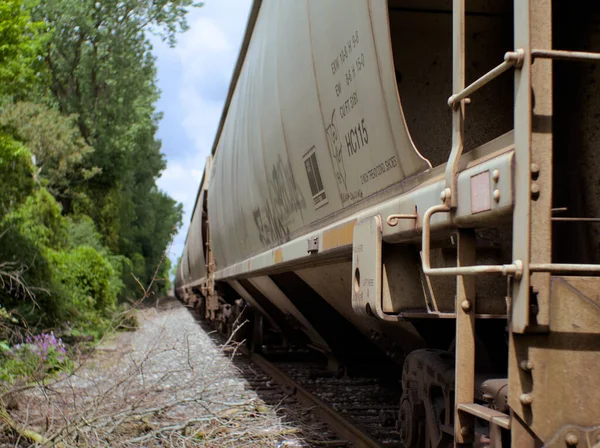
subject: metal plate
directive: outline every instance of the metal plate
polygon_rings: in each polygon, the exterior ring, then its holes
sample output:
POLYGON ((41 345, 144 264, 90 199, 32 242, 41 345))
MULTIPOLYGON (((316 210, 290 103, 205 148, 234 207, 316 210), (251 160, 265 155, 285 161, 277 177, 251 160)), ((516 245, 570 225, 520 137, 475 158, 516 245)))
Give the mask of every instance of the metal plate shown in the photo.
POLYGON ((382 258, 382 242, 381 219, 378 215, 357 222, 354 228, 353 240, 352 273, 352 306, 355 312, 361 315, 373 317, 381 300, 382 258))
POLYGON ((490 177, 490 171, 486 171, 471 177, 470 181, 471 185, 471 213, 475 214, 485 211, 491 210, 491 200, 490 177))

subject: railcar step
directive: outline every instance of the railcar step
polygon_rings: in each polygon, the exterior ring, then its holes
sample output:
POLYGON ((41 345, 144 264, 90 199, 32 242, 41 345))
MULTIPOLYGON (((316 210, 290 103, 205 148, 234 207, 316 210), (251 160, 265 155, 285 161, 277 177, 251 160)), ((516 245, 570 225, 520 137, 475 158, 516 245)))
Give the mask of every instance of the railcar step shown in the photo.
POLYGON ((458 410, 464 412, 468 413, 477 417, 483 419, 506 429, 510 429, 510 419, 508 415, 503 413, 481 405, 479 404, 474 403, 470 404, 458 404, 458 410))

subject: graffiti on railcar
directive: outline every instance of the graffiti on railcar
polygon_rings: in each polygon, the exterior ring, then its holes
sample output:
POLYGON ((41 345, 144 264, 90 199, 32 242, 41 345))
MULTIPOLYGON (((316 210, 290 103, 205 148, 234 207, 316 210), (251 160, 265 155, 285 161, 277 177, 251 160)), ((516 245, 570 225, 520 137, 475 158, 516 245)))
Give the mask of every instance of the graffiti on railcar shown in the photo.
POLYGON ((336 108, 334 108, 331 117, 331 121, 326 127, 326 131, 329 148, 332 157, 335 176, 339 185, 343 187, 344 191, 347 191, 347 179, 346 170, 344 165, 343 152, 343 147, 337 123, 336 108))
POLYGON ((261 206, 253 210, 253 217, 258 230, 260 242, 266 245, 274 243, 278 243, 289 240, 289 226, 297 213, 302 213, 302 209, 306 209, 306 202, 294 179, 292 169, 288 161, 284 163, 280 155, 277 162, 272 167, 267 179, 268 183, 269 196, 261 206))
POLYGON ((253 212, 254 220, 258 230, 261 243, 267 245, 277 241, 285 240, 289 233, 289 228, 284 223, 282 217, 275 214, 268 200, 264 205, 265 206, 254 209, 253 212))

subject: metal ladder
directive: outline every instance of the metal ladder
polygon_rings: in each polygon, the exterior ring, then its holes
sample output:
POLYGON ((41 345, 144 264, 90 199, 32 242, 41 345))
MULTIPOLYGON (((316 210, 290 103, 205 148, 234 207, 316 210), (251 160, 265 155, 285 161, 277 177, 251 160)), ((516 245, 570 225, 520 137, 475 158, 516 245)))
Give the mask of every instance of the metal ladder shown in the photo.
MULTIPOLYGON (((549 281, 550 274, 600 274, 600 265, 550 263, 548 248, 540 257, 543 261, 531 260, 531 201, 534 193, 535 167, 532 163, 531 122, 531 65, 535 59, 600 62, 600 54, 546 49, 531 49, 530 22, 531 0, 515 1, 515 45, 523 47, 506 53, 503 62, 468 86, 465 86, 465 0, 453 0, 453 94, 447 101, 452 110, 452 147, 445 173, 445 187, 440 197, 442 203, 427 210, 423 216, 422 249, 424 275, 457 276, 456 311, 455 406, 454 413, 454 446, 473 446, 475 416, 488 421, 490 426, 490 448, 502 448, 501 429, 511 430, 511 416, 474 403, 475 375, 475 300, 476 296, 475 275, 495 274, 512 277, 511 333, 525 333, 529 322, 529 301, 530 275, 536 273, 542 274, 538 281, 549 281), (452 213, 458 205, 457 188, 458 163, 463 150, 465 107, 470 101, 469 96, 505 72, 513 68, 518 71, 515 75, 515 113, 516 201, 513 223, 523 225, 524 230, 513 241, 513 263, 505 265, 476 265, 475 233, 473 229, 458 229, 457 266, 452 268, 432 268, 430 264, 430 218, 437 213, 452 213)), ((551 236, 549 224, 544 222, 540 232, 551 236)), ((524 393, 519 397, 523 405, 531 397, 524 393)), ((545 206, 550 207, 551 202, 546 198, 545 206)))

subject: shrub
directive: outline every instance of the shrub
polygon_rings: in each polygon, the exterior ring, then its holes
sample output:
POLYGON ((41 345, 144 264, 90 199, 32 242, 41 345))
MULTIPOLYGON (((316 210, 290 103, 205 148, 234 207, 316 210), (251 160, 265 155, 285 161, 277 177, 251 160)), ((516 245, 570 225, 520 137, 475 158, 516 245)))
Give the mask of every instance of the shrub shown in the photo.
POLYGON ((47 190, 43 188, 39 188, 35 193, 28 197, 20 207, 8 214, 5 218, 5 224, 16 227, 21 234, 32 242, 39 246, 59 249, 65 246, 67 240, 68 220, 61 215, 61 207, 47 190))
POLYGON ((46 257, 46 249, 35 241, 23 233, 18 221, 6 220, 0 222, 0 260, 5 267, 0 275, 2 276, 2 283, 0 287, 0 302, 9 312, 13 312, 23 318, 32 325, 46 325, 51 326, 55 320, 62 318, 59 300, 61 293, 57 291, 53 283, 51 270, 46 257))
POLYGON ((29 290, 0 287, 0 303, 17 310, 27 321, 36 325, 52 326, 69 321, 72 329, 99 337, 109 325, 109 320, 116 308, 116 299, 123 288, 123 267, 125 257, 113 257, 102 245, 94 224, 89 217, 82 215, 71 220, 61 215, 61 207, 45 188, 40 188, 23 202, 21 206, 5 216, 0 225, 0 260, 9 262, 20 269, 24 286, 28 284, 29 290), (22 299, 34 299, 38 306, 37 310, 32 305, 33 300, 22 299), (27 296, 28 291, 35 293, 35 297, 27 296))
POLYGON ((53 249, 60 249, 66 240, 68 222, 61 214, 61 207, 45 189, 40 188, 25 200, 20 206, 6 215, 0 222, 0 261, 11 266, 11 272, 6 273, 19 278, 19 282, 5 281, 0 289, 0 299, 7 308, 13 309, 31 324, 53 326, 55 322, 67 318, 69 309, 64 302, 64 297, 69 294, 53 279, 53 270, 48 261, 48 250, 53 249))
POLYGON ((52 267, 54 279, 62 285, 64 291, 68 291, 72 318, 72 327, 79 332, 99 337, 105 331, 109 324, 109 319, 116 309, 116 299, 121 287, 119 276, 115 271, 106 257, 91 246, 80 246, 70 251, 49 251, 49 260, 52 267))
POLYGON ((9 210, 22 204, 26 197, 30 195, 34 187, 33 172, 33 165, 29 151, 24 146, 5 134, 0 133, 0 219, 9 210))
POLYGON ((132 263, 130 259, 122 255, 108 255, 108 259, 116 274, 113 280, 113 288, 119 289, 118 290, 117 298, 119 302, 125 302, 130 301, 131 290, 135 288, 139 288, 132 275, 132 263))

